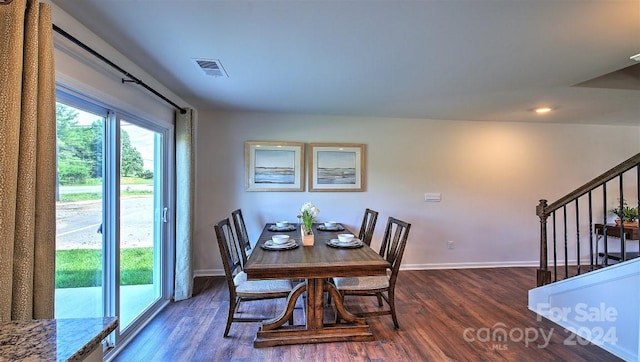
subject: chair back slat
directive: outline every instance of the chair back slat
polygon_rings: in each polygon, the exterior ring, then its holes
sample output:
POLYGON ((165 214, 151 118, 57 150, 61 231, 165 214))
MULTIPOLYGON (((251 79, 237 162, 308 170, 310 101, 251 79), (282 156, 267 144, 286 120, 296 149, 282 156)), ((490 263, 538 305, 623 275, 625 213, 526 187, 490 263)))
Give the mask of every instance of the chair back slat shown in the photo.
POLYGON ((241 209, 237 209, 232 212, 232 217, 238 241, 241 257, 243 268, 246 263, 252 248, 247 230, 241 209))
POLYGON ((391 274, 392 282, 395 282, 404 252, 411 225, 404 221, 389 216, 380 251, 380 255, 391 264, 392 273, 391 274))
POLYGON ((238 249, 236 240, 230 224, 229 218, 225 218, 216 224, 214 227, 223 264, 227 281, 230 285, 230 289, 235 289, 233 285, 233 277, 242 270, 242 266, 240 258, 238 254, 238 249))
POLYGON ((377 220, 378 212, 367 208, 365 211, 362 222, 360 230, 358 237, 362 242, 369 246, 370 246, 377 220))

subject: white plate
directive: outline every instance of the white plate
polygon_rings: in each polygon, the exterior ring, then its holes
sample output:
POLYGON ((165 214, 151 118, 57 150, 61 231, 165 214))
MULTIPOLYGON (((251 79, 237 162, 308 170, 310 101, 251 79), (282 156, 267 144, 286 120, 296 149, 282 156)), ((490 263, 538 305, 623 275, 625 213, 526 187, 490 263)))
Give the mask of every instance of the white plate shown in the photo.
POLYGON ((332 239, 327 243, 331 246, 337 247, 354 248, 360 247, 364 245, 360 239, 354 238, 352 241, 348 242, 342 242, 338 239, 332 239))
POLYGON ((296 230, 296 226, 292 224, 287 225, 289 226, 282 227, 278 227, 274 224, 268 228, 270 232, 271 231, 292 231, 296 230))
POLYGON ((317 227, 319 230, 328 231, 341 231, 345 230, 343 226, 339 224, 337 224, 333 227, 326 227, 326 226, 322 224, 317 227))
POLYGON ((262 246, 264 249, 273 250, 284 250, 296 248, 299 244, 294 240, 292 239, 286 243, 282 244, 275 244, 272 240, 268 240, 263 243, 262 246))

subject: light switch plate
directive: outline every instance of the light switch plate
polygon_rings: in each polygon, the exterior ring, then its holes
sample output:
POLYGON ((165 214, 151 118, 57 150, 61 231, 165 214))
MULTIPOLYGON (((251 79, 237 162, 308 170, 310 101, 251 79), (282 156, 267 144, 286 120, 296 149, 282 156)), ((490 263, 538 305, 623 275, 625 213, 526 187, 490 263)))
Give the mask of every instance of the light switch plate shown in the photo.
POLYGON ((441 200, 441 193, 425 193, 424 196, 424 201, 427 202, 440 202, 441 200))

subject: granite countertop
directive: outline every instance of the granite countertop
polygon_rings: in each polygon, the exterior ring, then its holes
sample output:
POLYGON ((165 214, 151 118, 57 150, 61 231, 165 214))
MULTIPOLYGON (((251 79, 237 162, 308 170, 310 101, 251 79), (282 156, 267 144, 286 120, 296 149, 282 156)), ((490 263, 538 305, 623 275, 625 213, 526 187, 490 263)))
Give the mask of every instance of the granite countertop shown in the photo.
POLYGON ((101 318, 55 319, 0 322, 0 361, 80 361, 90 354, 118 325, 118 319, 114 317, 101 318))

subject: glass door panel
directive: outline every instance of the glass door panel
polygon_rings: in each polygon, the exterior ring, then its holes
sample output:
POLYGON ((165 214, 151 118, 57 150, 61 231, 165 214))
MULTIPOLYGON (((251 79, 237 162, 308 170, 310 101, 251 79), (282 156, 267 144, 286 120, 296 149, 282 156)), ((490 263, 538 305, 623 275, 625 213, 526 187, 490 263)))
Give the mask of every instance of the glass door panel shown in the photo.
POLYGON ((162 174, 161 160, 162 134, 153 131, 132 123, 120 120, 120 159, 120 243, 119 248, 120 288, 119 292, 120 318, 120 331, 124 330, 140 315, 160 297, 160 260, 162 220, 162 177, 154 177, 162 174))
MULTIPOLYGON (((57 89, 56 118, 57 124, 56 261, 55 318, 85 318, 111 316, 119 316, 119 328, 106 339, 107 344, 117 347, 125 344, 153 315, 167 304, 169 299, 172 262, 167 256, 170 252, 169 236, 173 227, 165 219, 167 208, 171 207, 172 199, 167 187, 174 181, 171 175, 172 129, 170 125, 142 119, 57 89)), ((105 357, 114 351, 110 348, 105 357)))
POLYGON ((55 299, 55 318, 103 317, 104 313, 103 300, 103 240, 102 236, 103 174, 103 158, 102 151, 105 117, 68 106, 57 102, 56 108, 57 136, 56 222, 57 226, 56 244, 55 299))

